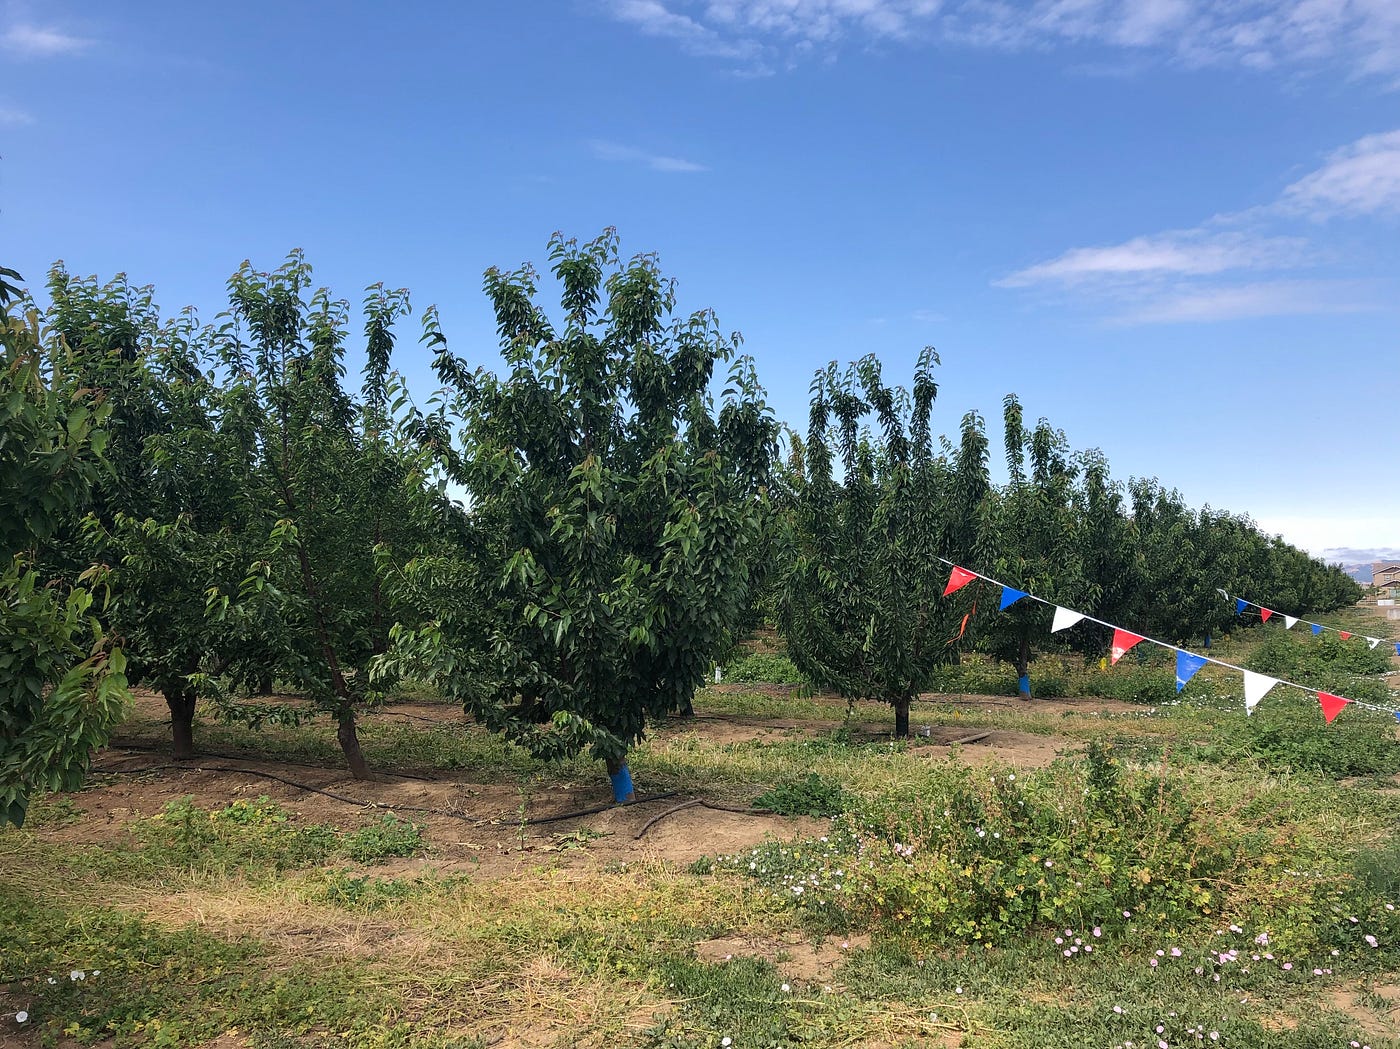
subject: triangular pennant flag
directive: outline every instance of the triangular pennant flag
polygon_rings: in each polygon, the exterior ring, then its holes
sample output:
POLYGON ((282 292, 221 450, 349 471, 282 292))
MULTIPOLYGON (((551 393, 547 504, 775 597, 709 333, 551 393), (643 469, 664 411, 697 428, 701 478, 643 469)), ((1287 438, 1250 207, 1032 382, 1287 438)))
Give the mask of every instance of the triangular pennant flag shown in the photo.
MULTIPOLYGON (((1084 614, 1062 607, 1056 607, 1050 632, 1058 632, 1074 625, 1084 618, 1084 614)), ((1397 645, 1397 650, 1400 651, 1400 645, 1397 645)))
POLYGON ((1278 683, 1279 679, 1246 670, 1243 671, 1244 679, 1244 696, 1247 713, 1252 714, 1254 708, 1268 691, 1278 683))
POLYGON ((1179 694, 1187 683, 1208 661, 1205 657, 1198 656, 1179 649, 1178 648, 1176 660, 1176 689, 1179 694))
POLYGON ((1261 606, 1260 611, 1261 622, 1267 622, 1272 615, 1274 614, 1272 610, 1261 606))
POLYGON ((976 574, 968 570, 956 566, 952 568, 949 580, 943 593, 943 597, 951 594, 977 578, 976 574))
POLYGON ((1296 617, 1284 615, 1285 629, 1292 629, 1300 620, 1296 617))
POLYGON ((1369 648, 1374 649, 1377 647, 1381 639, 1377 638, 1368 638, 1369 644, 1369 648))
POLYGON ((1345 631, 1339 631, 1339 637, 1343 640, 1349 640, 1352 636, 1351 632, 1345 631))
POLYGON ((1314 635, 1318 635, 1322 632, 1323 628, 1321 625, 1314 623, 1310 624, 1311 630, 1314 635))
POLYGON ((1318 692, 1318 699, 1325 719, 1325 723, 1330 724, 1351 700, 1324 692, 1318 692))
POLYGON ((1111 650, 1111 663, 1116 664, 1126 652, 1144 639, 1143 637, 1124 630, 1115 626, 1111 650))
POLYGON ((1400 642, 1395 643, 1396 655, 1400 657, 1400 642))
POLYGON ((1004 610, 1017 601, 1028 596, 1027 592, 1015 589, 1011 587, 1003 585, 999 610, 1004 610))
POLYGON ((1249 603, 1243 599, 1236 598, 1235 603, 1237 613, 1241 613, 1245 610, 1249 603))

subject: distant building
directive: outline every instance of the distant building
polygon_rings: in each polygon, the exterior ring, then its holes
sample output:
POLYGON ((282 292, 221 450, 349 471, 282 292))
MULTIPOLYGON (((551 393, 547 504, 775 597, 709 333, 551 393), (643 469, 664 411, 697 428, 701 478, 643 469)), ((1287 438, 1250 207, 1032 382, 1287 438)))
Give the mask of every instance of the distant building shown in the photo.
POLYGON ((1400 590, 1400 562, 1394 561, 1372 562, 1372 585, 1383 591, 1392 591, 1400 590))

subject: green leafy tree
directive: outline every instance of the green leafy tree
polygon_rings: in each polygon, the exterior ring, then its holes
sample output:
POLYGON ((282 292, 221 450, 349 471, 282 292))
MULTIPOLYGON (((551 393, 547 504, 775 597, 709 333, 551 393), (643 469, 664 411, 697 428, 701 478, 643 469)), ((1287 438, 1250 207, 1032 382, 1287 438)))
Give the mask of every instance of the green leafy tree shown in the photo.
MULTIPOLYGON (((998 549, 993 575, 1001 581, 1042 599, 1079 608, 1091 603, 1096 593, 1085 578, 1082 560, 1081 516, 1073 502, 1079 468, 1071 455, 1065 435, 1042 418, 1033 430, 1025 429, 1021 405, 1013 394, 1004 399, 1005 449, 1010 479, 997 498, 993 531, 998 549)), ((1020 698, 1030 700, 1029 666, 1034 641, 1047 636, 1052 610, 1038 603, 1019 598, 986 626, 981 645, 1014 665, 1018 680, 1020 698)))
POLYGON ((103 283, 70 275, 60 263, 50 271, 48 319, 67 345, 74 370, 84 386, 100 391, 111 412, 107 420, 109 469, 99 478, 79 535, 77 521, 71 519, 51 549, 59 562, 79 552, 112 568, 113 597, 103 612, 108 628, 124 640, 130 682, 160 691, 171 713, 173 757, 184 760, 193 756, 193 718, 200 691, 229 671, 229 646, 237 643, 227 625, 204 616, 205 596, 210 587, 234 588, 247 572, 249 520, 259 512, 249 501, 248 470, 255 457, 249 434, 221 426, 223 390, 205 370, 208 335, 191 309, 162 325, 150 287, 133 287, 123 275, 103 283))
POLYGON ((214 339, 228 387, 221 406, 222 427, 244 436, 255 462, 249 476, 251 567, 235 593, 214 587, 207 600, 213 618, 254 643, 230 654, 230 673, 251 679, 265 667, 272 645, 279 674, 337 722, 337 738, 353 777, 370 776, 358 738, 357 713, 381 694, 370 682, 369 661, 385 652, 396 617, 384 579, 433 544, 441 528, 445 505, 428 482, 426 456, 415 436, 407 395, 389 368, 393 322, 408 309, 407 293, 371 286, 364 302, 367 365, 359 398, 343 388, 349 305, 322 289, 309 294, 311 270, 299 252, 275 272, 262 274, 245 263, 229 282, 231 305, 214 339))
POLYGON ((0 268, 0 506, 0 548, 6 561, 0 571, 0 823, 22 824, 33 790, 76 789, 87 770, 91 749, 102 744, 123 714, 127 701, 124 654, 103 631, 96 616, 104 586, 100 569, 85 570, 72 582, 50 576, 38 562, 38 549, 84 508, 99 474, 109 408, 78 382, 62 338, 41 327, 40 314, 22 294, 15 271, 0 268))
POLYGON ((926 687, 936 667, 952 661, 961 600, 943 601, 941 593, 949 573, 939 556, 961 557, 981 551, 980 540, 968 526, 986 518, 985 440, 974 417, 964 421, 963 472, 932 452, 929 418, 937 391, 931 372, 938 359, 930 348, 920 356, 911 393, 884 385, 878 360, 869 355, 842 371, 833 363, 813 381, 809 433, 795 470, 790 543, 778 617, 794 663, 814 682, 851 699, 878 699, 893 706, 896 736, 908 736, 910 701, 926 687), (877 431, 863 429, 863 420, 873 415, 877 431))
MULTIPOLYGON (((749 575, 777 432, 748 358, 737 355, 738 336, 724 336, 712 311, 675 316, 675 288, 649 254, 621 264, 612 230, 584 245, 556 234, 550 244, 551 269, 561 288, 563 319, 557 327, 536 302, 538 275, 530 268, 486 272, 485 288, 494 308, 506 370, 501 376, 470 369, 447 351, 445 337, 432 325, 425 338, 439 349, 436 363, 453 414, 462 416, 461 447, 442 459, 469 491, 476 544, 451 565, 423 558, 404 573, 428 617, 398 632, 394 661, 423 670, 481 722, 540 755, 559 756, 585 751, 606 762, 619 801, 631 796, 626 753, 643 736, 647 718, 688 711, 695 691, 748 603, 749 575), (711 389, 717 365, 729 365, 727 385, 717 407, 711 389), (482 623, 481 607, 491 609, 493 622, 482 623)), ((425 433, 443 433, 443 424, 428 422, 425 433)))

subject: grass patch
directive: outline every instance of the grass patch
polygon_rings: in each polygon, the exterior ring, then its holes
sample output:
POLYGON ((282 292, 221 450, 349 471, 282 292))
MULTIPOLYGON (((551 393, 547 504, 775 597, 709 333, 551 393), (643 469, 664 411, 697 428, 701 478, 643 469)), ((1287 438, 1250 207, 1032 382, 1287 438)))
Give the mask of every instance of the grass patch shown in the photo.
MULTIPOLYGON (((426 852, 421 826, 379 813, 361 826, 333 827, 303 821, 265 798, 207 807, 185 798, 100 847, 68 843, 86 816, 66 799, 41 798, 26 829, 0 831, 0 1043, 16 1033, 20 1008, 43 1043, 202 1046, 231 1030, 250 1046, 467 1049, 527 1033, 540 1045, 742 1046, 975 1045, 996 1049, 1208 1045, 1252 1047, 1392 1046, 1328 1003, 1383 1020, 1388 1004, 1377 991, 1400 980, 1400 848, 1393 843, 1393 795, 1375 788, 1395 763, 1394 725, 1352 709, 1325 727, 1311 699, 1277 691, 1246 720, 1235 674, 1204 669, 1183 696, 1109 711, 1009 703, 918 703, 913 720, 945 730, 991 728, 1062 738, 1071 756, 1041 771, 984 764, 972 745, 947 760, 895 741, 862 742, 856 728, 893 722, 888 706, 797 695, 711 688, 696 698, 700 712, 797 724, 788 736, 726 742, 706 735, 707 721, 648 740, 631 758, 643 788, 764 802, 771 811, 832 816, 831 830, 806 840, 774 840, 682 867, 616 853, 625 833, 589 850, 582 830, 559 831, 558 849, 470 866, 470 874, 421 871, 393 878, 358 865, 426 852), (825 969, 810 969, 800 935, 825 944, 825 969), (736 944, 727 961, 703 962, 702 943, 736 944), (869 949, 829 950, 862 932, 869 949), (790 945, 746 953, 743 944, 790 945)), ((460 770, 464 779, 529 784, 533 794, 602 772, 587 759, 549 767, 471 727, 371 717, 363 725, 366 748, 379 768, 460 770)), ((337 765, 341 761, 328 725, 206 728, 209 744, 337 765)), ((1066 682, 1147 680, 1171 668, 1133 662, 1105 671, 1047 658, 1040 669, 1066 682)), ((1262 653, 1271 625, 1220 645, 1262 653)))

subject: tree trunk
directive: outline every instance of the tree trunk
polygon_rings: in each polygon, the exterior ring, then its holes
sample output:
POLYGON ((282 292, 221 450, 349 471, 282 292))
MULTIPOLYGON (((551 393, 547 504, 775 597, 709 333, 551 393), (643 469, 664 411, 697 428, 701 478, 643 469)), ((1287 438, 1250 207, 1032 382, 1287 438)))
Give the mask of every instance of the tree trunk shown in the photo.
POLYGON ((337 739, 346 758, 348 767, 355 780, 370 780, 370 772, 361 750, 358 738, 354 709, 347 705, 341 707, 338 713, 337 739))
POLYGON ((903 739, 910 736, 909 725, 910 697, 903 696, 891 701, 895 714, 895 737, 903 739))
POLYGON ((632 803, 635 799, 635 795, 628 766, 625 758, 608 758, 606 762, 607 771, 613 787, 615 801, 620 804, 632 803))
POLYGON ((259 677, 257 685, 257 691, 259 695, 269 695, 273 693, 274 687, 274 682, 273 675, 269 672, 259 677))
POLYGON ((1018 657, 1016 666, 1018 677, 1018 697, 1023 700, 1031 700, 1029 673, 1029 663, 1030 647, 1028 634, 1022 634, 1019 644, 1018 657))
POLYGON ((172 737, 172 758, 177 761, 191 760, 194 756, 192 722, 197 700, 193 689, 187 688, 163 692, 171 715, 172 737))
POLYGON ((694 718, 695 716, 691 697, 687 696, 681 703, 677 712, 677 716, 681 718, 694 718))

